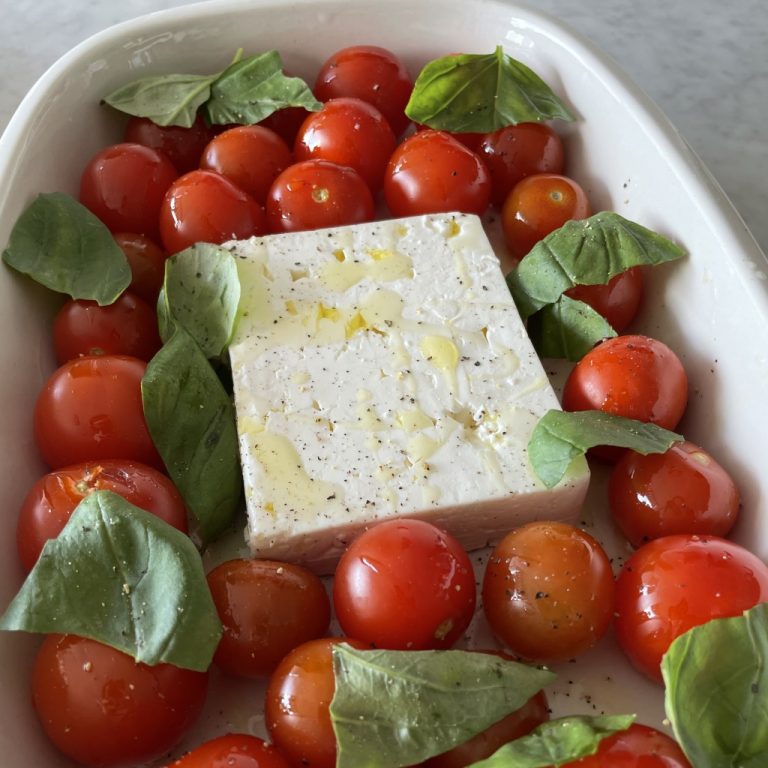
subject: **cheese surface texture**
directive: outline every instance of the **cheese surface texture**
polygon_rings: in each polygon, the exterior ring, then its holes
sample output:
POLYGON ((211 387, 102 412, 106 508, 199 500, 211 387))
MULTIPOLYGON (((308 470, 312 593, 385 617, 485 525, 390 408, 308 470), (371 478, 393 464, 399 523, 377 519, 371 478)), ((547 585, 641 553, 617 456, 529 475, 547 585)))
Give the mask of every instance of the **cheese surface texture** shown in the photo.
POLYGON ((539 417, 559 404, 525 331, 478 217, 460 214, 437 214, 333 229, 263 237, 229 244, 237 259, 242 288, 241 316, 230 350, 248 517, 246 536, 253 555, 303 563, 322 573, 331 570, 349 541, 368 524, 398 516, 421 516, 448 530, 470 550, 497 540, 513 527, 531 519, 572 519, 577 515, 588 484, 586 463, 579 460, 558 487, 547 491, 531 469, 525 447, 539 417))

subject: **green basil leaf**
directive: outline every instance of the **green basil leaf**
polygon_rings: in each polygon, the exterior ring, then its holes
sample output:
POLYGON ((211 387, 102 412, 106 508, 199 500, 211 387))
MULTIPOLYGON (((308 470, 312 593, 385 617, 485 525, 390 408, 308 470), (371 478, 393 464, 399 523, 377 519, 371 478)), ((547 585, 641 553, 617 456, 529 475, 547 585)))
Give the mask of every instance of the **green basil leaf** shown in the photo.
POLYGON ((634 722, 634 715, 621 715, 617 716, 582 716, 566 717, 543 723, 527 735, 506 744, 488 758, 471 764, 468 768, 554 768, 595 753, 603 739, 616 733, 627 729, 634 722))
POLYGON ((199 243, 172 256, 166 261, 164 286, 161 297, 159 324, 165 341, 174 330, 169 318, 183 326, 196 342, 207 358, 218 358, 228 345, 234 331, 241 291, 235 258, 229 251, 218 246, 205 243, 199 243))
POLYGON ((507 277, 507 282, 521 316, 525 319, 543 307, 556 301, 562 293, 576 285, 604 284, 628 268, 641 265, 654 265, 678 259, 686 254, 683 249, 666 238, 613 212, 604 211, 584 220, 570 221, 541 240, 507 277))
POLYGON ((571 361, 578 361, 600 341, 617 336, 616 332, 604 318, 587 304, 573 299, 563 294, 553 303, 546 306, 529 318, 527 326, 528 334, 539 356, 553 358, 565 358, 571 361))
POLYGON ((118 495, 108 491, 95 491, 82 500, 58 537, 47 542, 41 556, 0 621, 0 629, 42 633, 70 633, 94 639, 122 651, 147 664, 169 663, 180 667, 202 671, 207 670, 221 635, 221 626, 207 583, 199 554, 188 537, 150 513, 137 508, 118 495))
POLYGON ((528 455, 535 472, 548 489, 553 487, 562 479, 573 459, 584 454, 590 448, 600 445, 608 445, 631 449, 642 454, 663 453, 675 443, 685 440, 682 436, 652 424, 638 421, 598 411, 565 412, 551 409, 537 422, 528 444, 528 455))
POLYGON ((74 299, 90 299, 102 306, 113 303, 131 282, 131 271, 125 256, 106 226, 84 206, 68 195, 61 193, 39 194, 20 216, 13 228, 7 249, 3 253, 3 259, 8 265, 52 290, 69 295, 74 299))
POLYGON ((230 525, 240 505, 242 487, 234 407, 208 360, 190 335, 181 326, 176 326, 173 335, 149 363, 141 385, 145 418, 152 438, 173 480, 198 524, 200 537, 206 542, 213 539, 230 525))
POLYGON ((735 618, 713 620, 681 635, 672 644, 662 660, 662 673, 666 687, 665 708, 677 739, 690 762, 698 768, 764 768, 768 752, 768 604, 763 603, 735 618))
POLYGON ((405 111, 407 116, 415 122, 437 129, 455 132, 491 132, 511 124, 552 119, 575 120, 574 115, 564 103, 535 72, 510 56, 499 45, 493 53, 486 55, 467 54, 448 56, 430 62, 420 72, 405 111))
POLYGON ((250 124, 259 122, 277 110, 287 107, 302 107, 310 111, 318 111, 323 106, 315 98, 306 83, 299 78, 286 76, 283 72, 281 58, 275 50, 249 57, 230 66, 214 83, 211 90, 211 97, 206 106, 208 118, 212 124, 250 124))
POLYGON ((520 707, 533 695, 554 679, 555 675, 549 671, 505 660, 494 655, 461 651, 416 651, 358 650, 342 644, 332 647, 336 688, 330 707, 331 718, 338 744, 337 768, 393 768, 415 764, 465 741, 520 707))

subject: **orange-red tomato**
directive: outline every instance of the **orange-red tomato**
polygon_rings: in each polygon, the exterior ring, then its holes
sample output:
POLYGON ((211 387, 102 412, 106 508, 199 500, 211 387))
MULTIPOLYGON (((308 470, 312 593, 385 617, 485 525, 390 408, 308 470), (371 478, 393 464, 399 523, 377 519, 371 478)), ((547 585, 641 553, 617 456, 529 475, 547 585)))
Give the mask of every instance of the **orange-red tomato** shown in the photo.
POLYGON ((619 333, 623 332, 636 316, 641 304, 644 290, 644 279, 641 267, 633 267, 613 277, 607 284, 585 285, 578 285, 566 291, 566 295, 587 304, 606 319, 613 328, 619 333))
POLYGON ((124 141, 140 144, 156 150, 168 158, 181 175, 198 167, 202 151, 212 136, 212 130, 199 114, 190 128, 179 126, 159 126, 147 118, 130 117, 124 131, 124 141))
POLYGON ((275 747, 254 736, 243 734, 227 734, 204 743, 171 764, 167 768, 290 768, 290 764, 275 747))
POLYGON ((146 236, 132 233, 115 233, 114 239, 123 251, 128 261, 132 274, 132 280, 129 286, 129 290, 154 307, 157 301, 158 295, 163 283, 165 267, 167 256, 155 243, 146 236))

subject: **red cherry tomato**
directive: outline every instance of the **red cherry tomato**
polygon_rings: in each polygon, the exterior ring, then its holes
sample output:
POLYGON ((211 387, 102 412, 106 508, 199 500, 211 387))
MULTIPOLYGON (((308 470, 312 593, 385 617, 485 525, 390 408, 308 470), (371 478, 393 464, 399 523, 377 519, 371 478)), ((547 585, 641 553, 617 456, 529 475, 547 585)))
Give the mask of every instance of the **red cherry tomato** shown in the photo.
POLYGON ((272 113, 258 124, 274 132, 280 136, 288 147, 293 147, 297 135, 300 128, 307 116, 312 113, 301 107, 288 107, 272 113))
POLYGON ((275 747, 254 736, 243 734, 227 734, 204 743, 168 766, 168 768, 290 768, 290 764, 275 747))
POLYGON ((140 144, 159 151, 171 161, 179 173, 183 174, 198 167, 202 151, 212 137, 212 132, 202 117, 198 115, 192 126, 188 128, 180 126, 158 126, 147 118, 131 117, 128 121, 124 135, 124 141, 140 144))
POLYGON ((233 127, 217 135, 204 149, 200 163, 202 169, 214 171, 224 176, 250 195, 260 204, 264 204, 270 187, 279 174, 293 162, 292 152, 282 139, 274 132, 262 126, 254 125, 233 127))
POLYGON ((413 83, 404 65, 398 57, 390 51, 376 46, 352 46, 336 52, 322 65, 313 90, 317 99, 325 101, 341 97, 353 97, 370 103, 385 117, 397 137, 404 132, 410 122, 404 112, 413 88, 413 83))
POLYGON ((598 542, 585 532, 568 524, 556 522, 538 522, 525 525, 509 533, 496 547, 488 560, 482 587, 483 609, 491 629, 504 645, 522 657, 544 661, 559 661, 571 658, 592 647, 607 630, 613 612, 614 580, 609 559, 598 542))
POLYGON ((561 174, 564 166, 564 153, 562 141, 557 133, 548 125, 541 123, 519 123, 481 136, 476 150, 487 166, 492 180, 492 200, 497 206, 501 206, 508 195, 518 182, 524 178, 533 174, 561 174))
POLYGON ((661 680, 660 665, 662 657, 674 639, 690 629, 712 619, 737 616, 761 602, 768 601, 768 567, 754 554, 734 543, 720 538, 692 535, 675 535, 656 539, 640 547, 627 561, 617 579, 615 629, 618 642, 634 665, 652 679, 661 680))
POLYGON ((60 365, 70 360, 87 355, 127 355, 149 361, 161 347, 155 310, 145 302, 129 292, 124 292, 112 305, 100 306, 94 301, 73 300, 66 303, 56 315, 53 326, 54 347, 57 361, 60 365))
POLYGON ((587 218, 591 213, 589 203, 583 190, 574 180, 555 174, 536 174, 526 177, 516 184, 505 200, 502 209, 502 226, 508 248, 515 258, 521 259, 531 250, 536 243, 569 220, 587 218))
POLYGON ((316 159, 325 160, 357 170, 374 195, 381 187, 385 169, 396 144, 395 137, 389 124, 380 112, 370 104, 357 98, 338 98, 327 102, 319 112, 311 113, 301 127, 295 141, 294 150, 297 161, 316 159))
POLYGON ((166 157, 155 150, 138 144, 124 143, 106 148, 93 157, 83 171, 80 188, 80 201, 88 208, 113 232, 134 232, 154 237, 158 231, 158 216, 165 193, 178 176, 176 169, 166 157))
POLYGON ((271 561, 238 559, 223 563, 208 574, 208 582, 224 631, 214 658, 219 667, 231 674, 246 677, 256 677, 269 674, 288 652, 302 643, 321 636, 327 631, 330 620, 330 602, 320 578, 301 566, 271 561))
POLYGON ((635 723, 627 729, 602 740, 595 754, 563 765, 562 768, 692 768, 678 744, 666 735, 654 729, 635 723))
POLYGON ((165 263, 167 256, 154 242, 145 236, 131 233, 117 233, 113 237, 126 256, 132 273, 132 280, 129 286, 129 290, 154 307, 164 280, 165 263))
POLYGON ((610 506, 614 519, 628 540, 636 547, 652 539, 674 534, 693 534, 726 536, 736 521, 740 504, 739 492, 730 476, 709 454, 691 442, 674 444, 666 453, 642 455, 629 450, 612 470, 609 489, 610 506))
POLYGON ((266 207, 271 232, 288 232, 354 224, 373 220, 374 204, 369 188, 357 172, 352 169, 322 160, 310 160, 291 165, 276 179, 269 192, 266 207))
POLYGON ((365 648, 364 644, 345 638, 323 638, 310 641, 299 646, 286 655, 270 677, 266 695, 265 722, 271 738, 280 751, 294 764, 311 768, 336 768, 336 740, 330 718, 329 708, 335 689, 335 681, 332 663, 332 645, 343 641, 356 648, 365 648))
POLYGON ((196 719, 203 705, 207 689, 208 675, 163 664, 152 667, 137 662, 125 654, 95 641, 68 635, 48 635, 40 648, 34 665, 32 683, 33 703, 45 732, 58 749, 80 764, 99 767, 147 761, 161 755, 175 745, 196 719))
POLYGON ((75 508, 87 495, 96 490, 110 490, 120 495, 132 504, 152 513, 179 530, 187 533, 187 515, 183 500, 174 485, 165 475, 150 467, 133 461, 121 460, 104 460, 99 462, 85 462, 46 474, 33 485, 22 503, 17 524, 17 546, 21 563, 27 571, 33 567, 46 541, 57 536, 66 524, 75 508))
POLYGON ((351 544, 338 563, 333 586, 334 606, 339 623, 346 634, 380 648, 417 650, 447 648, 453 645, 467 627, 474 613, 476 590, 471 562, 458 541, 440 529, 422 520, 393 520, 381 523, 364 532, 351 544))
POLYGON ((242 239, 266 233, 266 220, 262 209, 255 199, 224 177, 211 171, 197 170, 180 177, 168 190, 164 198, 160 212, 160 232, 164 248, 170 253, 176 253, 198 242, 219 244, 232 239, 242 239))
POLYGON ((636 316, 641 304, 644 287, 643 273, 640 267, 633 267, 617 275, 606 284, 588 285, 578 285, 565 292, 569 297, 584 302, 605 318, 614 329, 619 333, 623 332, 636 316))
POLYGON ((430 213, 459 211, 466 213, 482 214, 488 206, 491 190, 490 174, 479 157, 448 133, 430 130, 425 130, 417 133, 403 141, 391 156, 384 178, 384 192, 387 205, 394 216, 406 216, 430 213))
POLYGON ((34 410, 34 431, 36 443, 45 462, 54 469, 85 461, 120 458, 138 461, 162 468, 162 462, 153 444, 144 419, 140 384, 147 365, 142 361, 128 356, 93 356, 70 361, 55 371, 39 395, 34 410))

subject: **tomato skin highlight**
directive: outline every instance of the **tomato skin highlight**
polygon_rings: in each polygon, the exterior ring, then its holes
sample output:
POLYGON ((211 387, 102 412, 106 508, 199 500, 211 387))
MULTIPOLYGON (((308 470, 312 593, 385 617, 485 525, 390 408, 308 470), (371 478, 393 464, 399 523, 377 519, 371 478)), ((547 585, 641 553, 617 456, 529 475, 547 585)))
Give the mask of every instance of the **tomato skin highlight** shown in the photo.
POLYGON ((607 284, 587 285, 578 285, 565 292, 568 297, 584 302, 605 318, 618 333, 622 333, 632 322, 640 309, 644 292, 644 280, 642 267, 633 267, 613 277, 607 284))
POLYGON ((615 522, 633 546, 638 547, 649 540, 673 534, 697 534, 725 537, 736 522, 740 505, 740 495, 731 477, 710 455, 693 443, 687 441, 673 445, 666 453, 642 455, 629 450, 614 467, 610 478, 609 493, 610 506, 615 522))
POLYGON ((561 661, 574 657, 595 645, 610 625, 614 602, 614 580, 609 559, 598 542, 586 532, 565 523, 553 522, 534 522, 511 531, 493 551, 486 566, 482 589, 483 610, 491 628, 502 644, 523 658, 541 661, 561 661))
POLYGON ((290 768, 290 764, 274 746, 266 743, 260 738, 246 734, 231 734, 209 740, 169 765, 168 768, 290 768))
POLYGON ((415 650, 449 648, 459 639, 474 615, 476 590, 472 566, 469 557, 455 538, 429 523, 419 520, 398 519, 379 523, 363 533, 350 545, 338 563, 333 584, 333 601, 338 620, 345 633, 378 648, 415 650))
POLYGON ((168 158, 180 174, 197 169, 203 149, 212 137, 212 131, 199 114, 190 128, 179 126, 158 126, 147 118, 133 116, 129 118, 124 134, 124 141, 143 145, 158 151, 168 158))
POLYGON ((154 307, 163 283, 165 267, 167 256, 158 245, 144 235, 129 233, 115 233, 114 238, 118 245, 123 250, 133 275, 128 290, 154 307))
POLYGON ((36 657, 32 679, 33 704, 45 732, 57 748, 80 764, 97 767, 140 762, 158 757, 175 745, 197 718, 204 702, 208 683, 208 675, 163 664, 152 667, 135 662, 130 656, 95 641, 70 635, 50 635, 45 638, 36 657))
POLYGON ((734 543, 721 538, 692 535, 674 535, 653 540, 639 548, 627 561, 617 579, 615 631, 619 644, 634 666, 653 680, 661 681, 660 665, 662 657, 674 639, 688 630, 712 619, 736 616, 762 602, 768 601, 768 566, 754 554, 734 543))
POLYGON ((269 674, 289 651, 303 643, 322 636, 327 630, 330 622, 330 602, 321 580, 314 574, 301 566, 272 561, 239 559, 222 563, 208 574, 207 579, 224 631, 214 658, 218 666, 230 674, 245 677, 257 677, 269 674))

